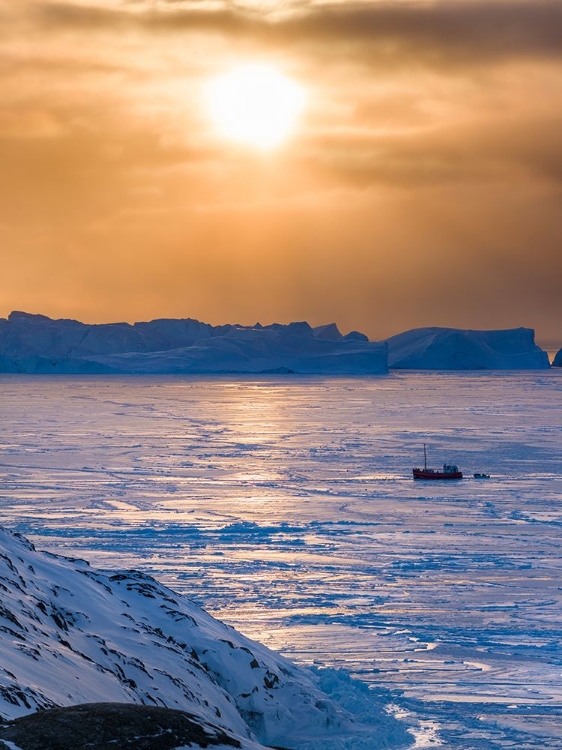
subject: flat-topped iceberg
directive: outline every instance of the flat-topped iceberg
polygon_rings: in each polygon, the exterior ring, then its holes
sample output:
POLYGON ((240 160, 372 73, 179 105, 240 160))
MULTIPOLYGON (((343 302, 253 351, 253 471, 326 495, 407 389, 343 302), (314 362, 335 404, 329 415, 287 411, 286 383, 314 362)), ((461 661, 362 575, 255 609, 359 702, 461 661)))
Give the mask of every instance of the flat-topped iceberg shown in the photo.
POLYGON ((132 324, 122 323, 91 325, 68 319, 54 320, 45 316, 14 312, 6 319, 0 320, 0 372, 91 374, 116 373, 134 374, 281 373, 359 375, 387 373, 387 349, 385 344, 370 342, 366 336, 357 332, 343 336, 334 323, 314 328, 305 322, 253 326, 229 325, 215 326, 190 319, 164 319, 132 324))
MULTIPOLYGON (((192 319, 164 319, 135 323, 85 324, 75 320, 51 318, 14 311, 7 319, 0 319, 0 372, 59 374, 260 374, 289 373, 323 375, 366 375, 387 373, 388 368, 436 370, 493 370, 544 369, 550 366, 547 353, 534 344, 534 330, 525 328, 488 331, 464 330, 438 327, 413 329, 377 343, 357 331, 342 335, 335 323, 313 327, 308 322, 246 326, 231 324, 215 326, 192 319)), ((562 365, 562 353, 558 353, 555 364, 562 365)))
POLYGON ((492 370, 542 369, 550 367, 548 354, 535 344, 533 330, 524 328, 484 331, 431 327, 410 330, 387 339, 389 362, 390 368, 434 370, 475 370, 479 369, 492 370))

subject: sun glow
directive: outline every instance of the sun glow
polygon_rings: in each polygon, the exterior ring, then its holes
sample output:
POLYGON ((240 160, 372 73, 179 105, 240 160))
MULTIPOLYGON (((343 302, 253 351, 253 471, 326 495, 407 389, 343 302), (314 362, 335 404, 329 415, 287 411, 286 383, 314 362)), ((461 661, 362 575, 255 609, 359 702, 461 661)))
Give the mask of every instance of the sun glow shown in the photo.
POLYGON ((304 108, 306 96, 302 87, 270 66, 263 64, 246 64, 238 67, 209 81, 206 88, 206 100, 211 119, 219 136, 263 150, 273 149, 287 139, 293 131, 304 108))

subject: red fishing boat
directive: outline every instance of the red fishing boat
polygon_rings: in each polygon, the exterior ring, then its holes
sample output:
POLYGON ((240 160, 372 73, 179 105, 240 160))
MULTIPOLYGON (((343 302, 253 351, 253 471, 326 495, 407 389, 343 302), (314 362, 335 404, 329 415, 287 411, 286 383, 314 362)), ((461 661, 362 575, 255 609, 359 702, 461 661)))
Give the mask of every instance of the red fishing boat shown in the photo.
POLYGON ((450 464, 444 464, 442 470, 435 470, 427 467, 427 459, 426 446, 424 443, 424 468, 413 468, 413 478, 421 480, 458 480, 463 478, 463 475, 456 465, 450 464))

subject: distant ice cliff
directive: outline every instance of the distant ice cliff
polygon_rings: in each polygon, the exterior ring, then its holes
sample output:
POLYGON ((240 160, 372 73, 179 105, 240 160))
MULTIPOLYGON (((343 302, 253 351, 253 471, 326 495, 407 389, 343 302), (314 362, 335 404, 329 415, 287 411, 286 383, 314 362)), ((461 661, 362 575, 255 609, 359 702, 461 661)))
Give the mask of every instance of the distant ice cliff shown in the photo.
POLYGON ((389 354, 389 367, 401 369, 434 370, 474 370, 479 369, 494 370, 539 369, 550 368, 548 354, 537 346, 534 341, 534 330, 525 328, 491 331, 463 330, 448 328, 431 327, 415 329, 402 333, 387 339, 389 354))
POLYGON ((89 325, 73 320, 54 320, 44 316, 13 311, 8 319, 0 319, 0 372, 91 374, 116 373, 142 374, 277 373, 360 375, 387 373, 387 352, 385 343, 371 343, 365 335, 355 332, 343 336, 335 324, 314 328, 305 322, 248 327, 237 325, 214 326, 191 319, 164 319, 132 324, 124 323, 89 325))
MULTIPOLYGON (((216 326, 190 319, 160 319, 148 322, 91 325, 68 319, 54 320, 42 315, 14 312, 6 319, 0 319, 0 372, 90 374, 260 374, 289 373, 323 375, 360 375, 385 374, 389 368, 431 370, 494 370, 541 369, 550 367, 548 355, 534 343, 534 330, 523 328, 493 331, 479 331, 448 328, 418 328, 396 335, 382 342, 372 342, 363 334, 355 331, 343 336, 335 324, 313 327, 306 322, 248 326, 231 324, 216 326)), ((556 364, 562 363, 562 354, 558 354, 556 364)))

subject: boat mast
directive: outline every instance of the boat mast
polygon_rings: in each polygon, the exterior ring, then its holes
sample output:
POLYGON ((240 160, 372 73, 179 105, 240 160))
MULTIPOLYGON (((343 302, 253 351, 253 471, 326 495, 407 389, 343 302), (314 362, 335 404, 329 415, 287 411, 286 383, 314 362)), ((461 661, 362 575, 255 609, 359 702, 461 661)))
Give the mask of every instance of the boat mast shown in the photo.
POLYGON ((424 469, 427 470, 427 458, 426 449, 426 445, 424 442, 424 469))

